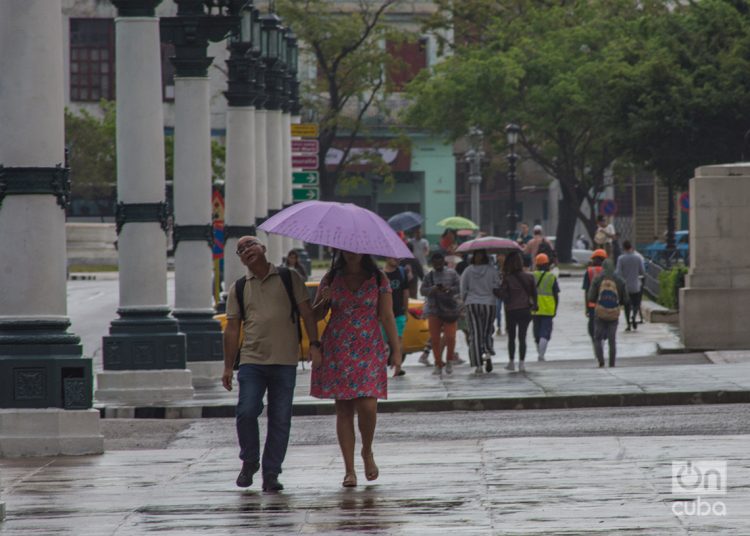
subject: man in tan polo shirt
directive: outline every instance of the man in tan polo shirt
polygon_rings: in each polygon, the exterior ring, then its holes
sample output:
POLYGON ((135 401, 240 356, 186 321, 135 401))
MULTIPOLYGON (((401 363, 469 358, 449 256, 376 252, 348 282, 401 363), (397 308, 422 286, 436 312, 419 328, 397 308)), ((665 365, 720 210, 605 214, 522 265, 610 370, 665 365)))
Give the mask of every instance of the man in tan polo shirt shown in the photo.
MULTIPOLYGON (((243 465, 236 482, 239 487, 249 487, 262 462, 263 491, 281 491, 283 487, 278 478, 288 445, 292 413, 292 405, 299 354, 298 326, 291 320, 292 314, 290 300, 283 282, 276 268, 265 257, 266 248, 257 237, 244 236, 238 240, 237 253, 248 270, 244 291, 245 322, 242 322, 234 283, 230 287, 227 297, 227 325, 224 332, 224 370, 222 381, 225 389, 232 391, 233 367, 239 344, 241 328, 245 338, 240 351, 240 365, 238 373, 239 393, 236 415, 236 425, 243 465), (263 409, 263 398, 266 393, 268 402, 268 431, 261 461, 258 421, 263 409)), ((321 359, 317 328, 305 285, 295 270, 290 270, 294 298, 311 340, 309 358, 318 363, 321 359)))

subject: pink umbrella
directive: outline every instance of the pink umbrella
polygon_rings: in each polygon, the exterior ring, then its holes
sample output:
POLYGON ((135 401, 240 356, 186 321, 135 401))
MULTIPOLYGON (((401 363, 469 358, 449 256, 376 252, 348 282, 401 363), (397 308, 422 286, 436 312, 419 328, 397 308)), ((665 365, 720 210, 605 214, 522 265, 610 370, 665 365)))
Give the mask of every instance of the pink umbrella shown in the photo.
POLYGON ((289 237, 311 243, 319 244, 351 252, 399 258, 413 258, 412 254, 398 235, 381 217, 368 210, 353 204, 318 201, 306 201, 287 208, 274 215, 259 226, 260 230, 289 237))
POLYGON ((490 236, 486 236, 465 242, 458 246, 456 253, 464 253, 479 250, 486 250, 490 253, 497 253, 504 254, 516 250, 521 250, 521 248, 516 241, 504 238, 490 236))

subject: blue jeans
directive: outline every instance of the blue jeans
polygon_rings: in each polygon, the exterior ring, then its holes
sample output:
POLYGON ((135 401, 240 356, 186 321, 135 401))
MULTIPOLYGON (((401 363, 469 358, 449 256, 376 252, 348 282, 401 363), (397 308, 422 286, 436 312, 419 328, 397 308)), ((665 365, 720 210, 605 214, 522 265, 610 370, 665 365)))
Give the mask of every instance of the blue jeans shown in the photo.
POLYGON ((258 419, 264 409, 263 400, 264 395, 267 391, 268 410, 267 414, 268 422, 267 433, 262 461, 262 474, 280 474, 289 439, 292 413, 292 404, 296 378, 296 365, 264 365, 246 364, 240 366, 238 374, 239 396, 236 412, 236 425, 240 448, 240 457, 243 461, 256 462, 260 460, 260 453, 258 419))

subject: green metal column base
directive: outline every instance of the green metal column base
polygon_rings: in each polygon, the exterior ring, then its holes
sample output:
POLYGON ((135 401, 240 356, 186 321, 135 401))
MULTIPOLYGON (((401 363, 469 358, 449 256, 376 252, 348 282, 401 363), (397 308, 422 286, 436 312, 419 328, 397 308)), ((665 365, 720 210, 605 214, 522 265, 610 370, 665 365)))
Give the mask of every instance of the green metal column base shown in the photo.
POLYGON ((92 408, 93 380, 91 359, 83 358, 79 337, 67 332, 70 322, 66 319, 11 319, 0 321, 0 408, 28 409, 36 408, 87 409, 92 408))
POLYGON ((223 361, 223 336, 220 323, 213 319, 213 313, 193 312, 173 312, 174 317, 178 320, 180 332, 185 334, 187 338, 187 361, 223 361))
POLYGON ((169 316, 170 308, 164 308, 122 309, 118 310, 120 318, 113 321, 110 326, 110 335, 103 337, 103 370, 141 370, 186 369, 186 336, 180 332, 177 321, 169 316))

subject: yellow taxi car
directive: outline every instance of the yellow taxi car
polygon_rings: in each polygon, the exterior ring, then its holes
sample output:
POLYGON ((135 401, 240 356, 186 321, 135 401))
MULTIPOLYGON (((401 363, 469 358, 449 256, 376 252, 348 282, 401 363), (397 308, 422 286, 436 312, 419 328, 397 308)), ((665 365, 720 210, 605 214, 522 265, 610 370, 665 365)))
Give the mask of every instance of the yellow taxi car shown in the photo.
MULTIPOLYGON (((423 318, 423 313, 424 301, 419 299, 411 299, 410 297, 407 312, 407 320, 403 335, 403 354, 423 351, 429 339, 429 332, 427 320, 423 318)), ((306 355, 309 347, 309 340, 303 322, 302 327, 302 336, 301 347, 302 355, 306 355)), ((311 282, 309 281, 305 283, 309 293, 311 302, 314 300, 319 285, 318 281, 311 282)), ((322 335, 328 323, 330 315, 330 310, 325 318, 318 322, 318 332, 322 335)), ((226 325, 226 314, 222 313, 214 316, 215 319, 219 320, 223 331, 226 325)))

